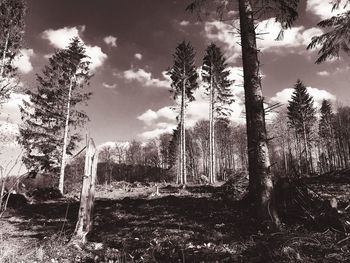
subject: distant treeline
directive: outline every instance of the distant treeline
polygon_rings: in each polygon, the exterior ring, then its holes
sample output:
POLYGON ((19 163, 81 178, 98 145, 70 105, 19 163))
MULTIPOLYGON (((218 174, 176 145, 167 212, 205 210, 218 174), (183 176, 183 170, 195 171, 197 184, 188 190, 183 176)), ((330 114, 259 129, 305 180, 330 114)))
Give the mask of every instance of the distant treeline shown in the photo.
POLYGON ((104 162, 98 164, 97 173, 97 184, 109 184, 114 181, 124 181, 133 183, 134 182, 164 182, 162 181, 170 182, 172 179, 172 177, 168 170, 163 168, 158 167, 154 167, 146 165, 137 165, 121 164, 104 162))

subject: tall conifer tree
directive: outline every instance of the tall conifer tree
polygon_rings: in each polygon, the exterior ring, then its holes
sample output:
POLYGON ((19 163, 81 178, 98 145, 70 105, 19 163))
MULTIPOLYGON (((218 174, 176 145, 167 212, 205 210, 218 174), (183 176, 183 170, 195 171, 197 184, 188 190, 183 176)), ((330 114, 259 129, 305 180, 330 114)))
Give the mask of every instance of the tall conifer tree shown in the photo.
POLYGON ((0 3, 0 32, 1 30, 0 39, 0 103, 4 102, 9 96, 11 91, 14 87, 13 77, 15 76, 16 70, 12 63, 15 57, 19 55, 20 49, 22 46, 25 24, 26 4, 24 0, 2 0, 0 3))
POLYGON ((215 161, 216 163, 215 146, 215 118, 218 116, 226 115, 230 112, 227 109, 227 105, 233 103, 233 97, 231 87, 232 82, 228 78, 230 73, 227 65, 226 60, 221 51, 215 44, 212 44, 207 47, 205 56, 203 62, 202 73, 203 79, 207 84, 207 90, 209 94, 209 125, 210 123, 209 132, 209 183, 216 183, 216 168, 215 161))
POLYGON ((316 120, 315 113, 315 109, 313 105, 313 99, 308 92, 306 86, 298 79, 294 87, 294 91, 290 100, 287 108, 288 112, 289 123, 296 132, 297 138, 304 142, 304 150, 306 165, 305 163, 306 173, 310 172, 310 165, 312 167, 312 162, 309 149, 310 143, 310 139, 313 126, 316 120))
POLYGON ((197 80, 198 76, 194 62, 195 54, 194 50, 191 44, 184 41, 177 46, 174 56, 174 62, 173 67, 169 70, 169 74, 171 78, 172 82, 172 87, 175 100, 179 100, 180 108, 180 158, 179 162, 180 172, 180 184, 187 184, 186 167, 186 148, 185 129, 186 111, 187 103, 192 101, 195 99, 193 95, 194 90, 198 88, 197 80))
MULTIPOLYGON (((57 173, 64 169, 66 154, 71 154, 80 139, 79 129, 88 119, 88 115, 78 107, 87 101, 91 97, 91 92, 84 91, 89 82, 90 78, 88 57, 85 53, 85 48, 78 38, 75 38, 66 49, 56 51, 54 55, 49 59, 49 63, 44 69, 42 75, 37 75, 37 80, 38 84, 37 89, 26 91, 30 98, 29 102, 24 101, 24 107, 20 107, 23 122, 18 140, 23 146, 25 150, 23 161, 28 169, 37 172, 52 172, 57 173)), ((63 179, 61 174, 59 189, 63 192, 63 179)))

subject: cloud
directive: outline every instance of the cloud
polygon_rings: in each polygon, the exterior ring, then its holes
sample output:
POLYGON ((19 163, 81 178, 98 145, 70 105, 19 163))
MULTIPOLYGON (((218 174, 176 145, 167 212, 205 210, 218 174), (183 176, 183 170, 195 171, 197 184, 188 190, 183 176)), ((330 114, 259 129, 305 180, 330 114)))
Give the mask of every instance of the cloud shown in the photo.
MULTIPOLYGON (((314 105, 319 108, 321 105, 323 100, 326 99, 334 101, 336 100, 336 96, 325 90, 323 90, 316 88, 311 87, 307 87, 307 90, 309 94, 313 97, 314 101, 314 105)), ((270 99, 275 102, 279 102, 284 104, 288 104, 289 99, 290 100, 294 90, 293 88, 286 88, 281 91, 277 92, 275 96, 270 99)))
POLYGON ((13 63, 14 66, 18 68, 18 69, 21 73, 26 74, 32 71, 33 70, 33 66, 30 60, 31 60, 31 58, 35 56, 33 49, 21 49, 20 52, 20 54, 15 57, 13 63))
POLYGON ((191 23, 188 21, 184 20, 178 23, 180 24, 178 25, 183 26, 187 26, 191 23))
POLYGON ((134 54, 134 57, 139 60, 142 60, 143 56, 143 55, 139 53, 135 53, 137 54, 134 54))
POLYGON ((310 28, 306 29, 304 26, 294 27, 290 29, 284 31, 284 35, 282 40, 276 40, 276 36, 277 37, 281 29, 281 24, 275 21, 274 17, 269 19, 265 20, 260 23, 257 30, 267 35, 263 35, 262 39, 258 39, 258 47, 263 51, 275 52, 279 50, 275 47, 284 48, 291 48, 306 47, 310 42, 312 37, 316 35, 322 34, 322 30, 317 28, 310 28))
POLYGON ((96 68, 101 67, 107 58, 108 56, 104 53, 103 52, 101 48, 97 46, 88 46, 87 44, 86 49, 86 53, 89 57, 90 63, 91 61, 90 68, 91 70, 95 70, 96 68))
POLYGON ((104 38, 104 42, 108 45, 112 47, 117 47, 117 37, 112 36, 110 35, 111 36, 107 36, 104 38))
POLYGON ((108 84, 104 82, 103 81, 102 86, 108 89, 114 89, 118 86, 117 85, 116 83, 112 84, 108 84))
MULTIPOLYGON (((178 110, 173 110, 171 106, 166 106, 156 111, 149 109, 136 118, 139 120, 144 122, 146 131, 140 134, 139 136, 146 139, 154 138, 165 132, 170 132, 175 128, 177 123, 176 118, 178 114, 178 110)), ((242 67, 229 67, 230 74, 228 79, 235 80, 232 86, 232 90, 235 100, 235 102, 228 106, 231 110, 230 120, 236 123, 244 123, 245 120, 243 115, 244 109, 243 71, 242 67)), ((186 127, 189 128, 193 127, 199 120, 207 120, 209 115, 209 106, 208 97, 206 93, 205 87, 201 81, 199 87, 194 93, 195 101, 189 103, 186 112, 186 127)), ((200 69, 197 70, 200 74, 200 69)))
POLYGON ((239 44, 240 39, 239 39, 238 35, 233 33, 233 29, 231 25, 223 22, 217 21, 213 21, 209 22, 206 22, 204 26, 204 36, 209 40, 214 42, 221 42, 224 46, 224 48, 227 54, 229 62, 235 62, 239 57, 241 53, 241 47, 239 44))
POLYGON ((149 126, 153 124, 157 121, 162 120, 170 121, 171 122, 176 120, 177 113, 171 108, 171 107, 167 106, 155 111, 149 109, 142 114, 137 117, 137 119, 143 121, 146 125, 150 125, 149 126))
POLYGON ((143 69, 130 69, 125 71, 120 75, 126 80, 129 81, 136 81, 140 83, 145 86, 150 87, 166 88, 170 88, 171 84, 170 79, 165 73, 166 72, 162 72, 163 78, 164 79, 153 78, 152 73, 148 72, 143 69))
MULTIPOLYGON (((302 52, 305 52, 305 48, 309 43, 313 36, 321 34, 323 30, 316 28, 309 28, 307 29, 303 26, 293 27, 285 31, 283 39, 278 41, 276 39, 281 29, 281 24, 275 21, 274 17, 260 22, 257 28, 257 32, 263 34, 258 38, 257 43, 260 50, 267 52, 279 52, 283 49, 299 48, 302 47, 302 52)), ((221 43, 228 57, 228 62, 236 62, 239 57, 240 57, 241 53, 240 39, 239 34, 234 32, 235 30, 232 25, 224 22, 216 21, 212 21, 210 22, 206 22, 204 26, 204 35, 209 41, 221 43)), ((238 24, 237 20, 234 24, 238 24)))
POLYGON ((73 38, 78 37, 80 38, 80 35, 85 31, 86 27, 84 26, 79 26, 75 27, 66 27, 55 30, 53 29, 49 29, 45 30, 42 34, 42 37, 50 42, 50 44, 56 48, 63 49, 67 47, 73 38))
POLYGON ((18 132, 18 127, 21 122, 22 122, 20 113, 19 106, 23 106, 23 100, 28 101, 29 101, 29 96, 24 94, 16 93, 12 93, 9 98, 2 106, 0 117, 0 126, 2 126, 2 133, 5 129, 9 134, 17 134, 18 132))
POLYGON ((45 30, 42 34, 43 39, 47 39, 52 46, 56 48, 62 49, 66 48, 74 37, 78 37, 85 45, 86 51, 87 56, 89 56, 90 63, 90 69, 94 71, 99 67, 101 67, 105 61, 108 57, 102 50, 99 46, 92 46, 85 43, 82 39, 82 35, 86 28, 85 26, 77 26, 75 27, 65 27, 57 30, 51 29, 45 30))
POLYGON ((307 0, 306 10, 312 13, 317 16, 321 19, 326 19, 339 14, 345 11, 349 11, 350 10, 350 6, 348 4, 344 9, 345 3, 346 5, 347 0, 341 0, 340 8, 336 10, 332 11, 332 7, 331 1, 322 0, 324 1, 316 0, 307 0))
POLYGON ((316 73, 318 74, 316 75, 323 76, 329 76, 330 74, 330 72, 326 71, 321 71, 316 73))
POLYGON ((147 140, 151 139, 156 138, 165 133, 172 133, 172 132, 176 127, 176 125, 173 125, 166 128, 157 128, 153 130, 149 131, 145 131, 138 136, 144 139, 147 140))

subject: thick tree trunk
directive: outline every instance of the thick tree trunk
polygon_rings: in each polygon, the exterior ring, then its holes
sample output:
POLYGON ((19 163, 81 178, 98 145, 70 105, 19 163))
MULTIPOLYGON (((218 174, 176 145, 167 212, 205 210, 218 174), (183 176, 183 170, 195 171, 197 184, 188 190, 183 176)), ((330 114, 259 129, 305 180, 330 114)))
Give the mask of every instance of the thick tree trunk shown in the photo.
POLYGON ((60 173, 59 182, 59 190, 62 194, 63 196, 64 192, 64 173, 66 161, 66 154, 68 139, 69 124, 70 116, 70 109, 72 92, 73 82, 73 76, 70 81, 68 96, 67 107, 67 111, 66 115, 65 126, 63 142, 62 156, 60 173))
POLYGON ((259 72, 259 62, 253 13, 251 2, 250 0, 239 0, 240 26, 241 34, 242 56, 244 76, 245 99, 247 128, 248 156, 249 176, 249 189, 250 195, 256 205, 257 215, 262 222, 266 223, 266 227, 278 227, 280 223, 274 206, 273 197, 273 177, 271 170, 267 142, 267 135, 265 123, 262 90, 259 72))
POLYGON ((78 241, 84 243, 86 242, 86 235, 91 231, 93 223, 92 217, 93 215, 94 202, 95 186, 97 169, 98 157, 98 152, 92 139, 90 139, 86 151, 85 166, 82 187, 80 199, 80 203, 78 219, 72 241, 78 241))

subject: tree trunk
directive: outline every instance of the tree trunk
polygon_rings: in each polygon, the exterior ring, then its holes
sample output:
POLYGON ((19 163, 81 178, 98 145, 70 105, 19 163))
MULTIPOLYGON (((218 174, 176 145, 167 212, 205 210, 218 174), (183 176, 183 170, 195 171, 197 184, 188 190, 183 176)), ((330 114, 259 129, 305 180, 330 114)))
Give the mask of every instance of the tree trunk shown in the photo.
POLYGON ((63 196, 64 192, 64 176, 66 160, 66 153, 68 137, 69 126, 70 112, 71 98, 72 94, 73 80, 73 76, 70 81, 68 96, 67 109, 66 119, 65 123, 65 127, 63 143, 62 156, 60 173, 59 182, 59 190, 63 196))
POLYGON ((239 0, 240 27, 241 33, 242 56, 244 77, 245 102, 246 110, 247 132, 249 175, 249 194, 256 205, 257 215, 261 222, 267 223, 266 227, 278 227, 280 224, 274 205, 273 198, 273 177, 271 170, 267 142, 267 135, 265 123, 262 90, 259 72, 259 62, 253 13, 251 2, 250 0, 239 0))
POLYGON ((0 166, 1 171, 0 169, 1 179, 1 183, 0 198, 0 212, 2 208, 2 201, 4 196, 6 177, 5 179, 4 169, 1 167, 0 166))
POLYGON ((4 75, 5 69, 5 65, 6 55, 8 47, 9 38, 10 34, 10 33, 8 30, 6 37, 4 48, 2 55, 1 67, 0 72, 0 78, 2 79, 4 75))
POLYGON ((214 122, 213 118, 214 102, 214 95, 213 97, 214 91, 213 85, 212 66, 211 69, 210 85, 210 89, 209 114, 209 183, 212 184, 214 183, 214 164, 215 160, 214 151, 213 129, 214 122))
POLYGON ((185 69, 184 67, 184 75, 182 91, 181 104, 182 111, 181 112, 181 135, 182 133, 181 140, 182 149, 181 156, 182 161, 181 163, 181 167, 182 179, 181 177, 182 184, 186 185, 187 183, 186 164, 186 139, 185 122, 185 118, 186 100, 185 102, 186 94, 185 90, 186 88, 185 69))
POLYGON ((305 153, 306 167, 306 174, 309 174, 309 161, 308 144, 307 136, 306 132, 305 121, 303 121, 303 132, 304 148, 305 153))
POLYGON ((97 168, 98 158, 98 152, 92 139, 90 139, 86 151, 85 166, 82 187, 80 199, 80 203, 78 219, 75 230, 72 240, 77 241, 84 243, 86 242, 86 235, 90 232, 92 228, 93 222, 92 218, 93 214, 94 201, 95 187, 97 168))

